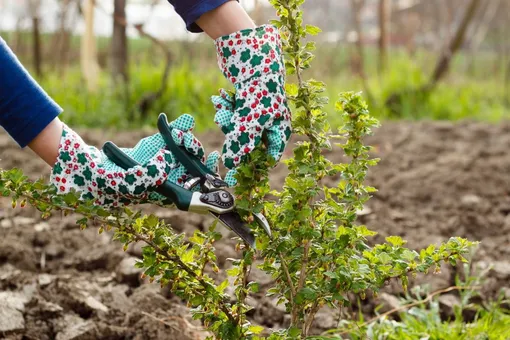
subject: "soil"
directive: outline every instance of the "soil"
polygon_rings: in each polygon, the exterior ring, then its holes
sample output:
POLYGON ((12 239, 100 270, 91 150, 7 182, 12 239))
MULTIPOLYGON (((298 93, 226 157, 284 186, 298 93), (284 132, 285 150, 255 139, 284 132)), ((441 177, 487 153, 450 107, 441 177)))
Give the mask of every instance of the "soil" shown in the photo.
MULTIPOLYGON (((53 216, 44 222, 35 210, 29 207, 12 209, 9 200, 1 199, 0 207, 0 339, 201 339, 207 336, 197 321, 192 321, 185 304, 158 286, 140 279, 140 272, 132 266, 141 253, 141 245, 134 245, 126 252, 106 233, 99 235, 93 225, 82 232, 75 224, 76 216, 53 216)), ((482 241, 474 259, 480 268, 494 267, 486 276, 483 294, 486 298, 493 297, 503 288, 509 291, 510 265, 510 153, 510 123, 491 125, 479 123, 405 122, 386 122, 368 142, 375 147, 373 155, 382 159, 379 165, 370 172, 369 183, 379 189, 360 216, 360 221, 380 233, 373 241, 382 241, 387 235, 399 235, 407 239, 409 247, 417 249, 456 236, 482 241)), ((28 150, 21 152, 5 133, 0 136, 0 168, 20 167, 33 179, 48 175, 49 168, 28 150)), ((250 301, 254 308, 250 315, 253 322, 278 329, 288 322, 282 307, 260 294, 250 301)), ((210 221, 208 217, 153 207, 143 207, 170 222, 178 231, 190 233, 196 228, 206 228, 210 221)), ((99 145, 110 138, 120 146, 128 146, 151 131, 114 133, 80 130, 82 137, 89 143, 99 145)), ((445 267, 441 274, 417 277, 414 284, 428 283, 433 290, 453 285, 457 269, 445 267)), ((237 257, 233 241, 226 237, 217 245, 219 264, 223 267, 228 266, 227 258, 237 257)), ((380 300, 366 302, 364 311, 369 314, 375 303, 397 304, 392 296, 402 293, 396 284, 390 284, 380 300)), ((336 326, 337 315, 328 311, 320 313, 315 332, 336 326)), ((202 135, 201 141, 211 149, 220 149, 221 134, 202 135)), ((281 185, 286 174, 284 166, 280 166, 271 173, 274 187, 281 185)), ((270 278, 255 269, 252 278, 264 284, 270 284, 270 278)), ((328 158, 338 161, 342 159, 341 151, 329 151, 328 158)))

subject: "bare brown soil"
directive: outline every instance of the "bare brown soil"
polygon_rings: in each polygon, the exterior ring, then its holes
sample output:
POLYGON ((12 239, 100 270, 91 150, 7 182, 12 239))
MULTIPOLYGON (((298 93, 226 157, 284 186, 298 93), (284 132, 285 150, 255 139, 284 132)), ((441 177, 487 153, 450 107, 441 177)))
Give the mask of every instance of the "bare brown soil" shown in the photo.
MULTIPOLYGON (((29 207, 12 209, 9 200, 0 200, 0 339, 201 339, 206 335, 196 321, 192 321, 185 305, 155 284, 150 284, 140 279, 140 272, 132 266, 141 253, 140 245, 133 246, 126 252, 107 234, 99 235, 94 225, 82 232, 75 224, 76 216, 54 216, 43 222, 35 210, 29 207)), ((474 261, 483 266, 494 265, 484 288, 485 297, 493 297, 501 289, 509 285, 510 271, 510 153, 510 123, 495 125, 476 123, 387 123, 368 141, 375 146, 374 155, 383 159, 371 172, 368 182, 379 189, 359 219, 380 234, 373 241, 382 241, 387 235, 400 235, 409 241, 408 246, 416 249, 446 240, 451 236, 461 236, 482 241, 474 261)), ((21 167, 32 179, 47 175, 50 169, 29 151, 22 151, 4 133, 0 137, 0 168, 21 167)), ((288 321, 283 308, 262 295, 250 300, 255 309, 249 314, 254 322, 276 328, 284 326, 288 321)), ((208 217, 151 207, 143 207, 170 222, 178 231, 191 232, 196 228, 206 228, 210 222, 208 217)), ((120 134, 81 131, 85 140, 98 146, 109 138, 120 145, 127 146, 150 132, 140 131, 120 134)), ((416 283, 429 283, 434 290, 454 285, 456 270, 446 266, 441 274, 419 277, 416 283)), ((234 242, 226 236, 218 245, 218 256, 221 267, 229 266, 227 258, 239 256, 234 250, 234 242)), ((336 314, 326 312, 319 315, 316 332, 335 326, 336 314)), ((220 148, 221 138, 220 134, 207 134, 201 139, 211 150, 220 148)), ((271 174, 275 187, 282 184, 286 169, 281 165, 271 174)), ((252 279, 267 285, 271 280, 255 269, 252 279)), ((341 151, 329 152, 328 159, 341 160, 341 151)), ((388 293, 399 294, 401 290, 393 284, 385 288, 388 293)), ((364 311, 369 315, 376 300, 365 303, 364 311)))

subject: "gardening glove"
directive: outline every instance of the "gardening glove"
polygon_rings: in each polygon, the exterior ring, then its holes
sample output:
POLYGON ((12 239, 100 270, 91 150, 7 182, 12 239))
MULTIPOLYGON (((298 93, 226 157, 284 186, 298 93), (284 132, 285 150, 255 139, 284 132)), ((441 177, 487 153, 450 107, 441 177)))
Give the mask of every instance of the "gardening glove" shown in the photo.
MULTIPOLYGON (((100 150, 83 142, 80 136, 63 123, 63 129, 58 158, 53 168, 50 180, 57 188, 60 194, 69 193, 73 189, 80 193, 83 200, 94 200, 94 204, 109 207, 113 207, 132 204, 151 203, 163 205, 164 197, 151 190, 168 180, 183 187, 189 176, 187 170, 177 161, 172 153, 166 149, 166 145, 162 137, 159 133, 143 139, 133 149, 121 149, 141 165, 125 170, 116 165, 100 150)), ((205 153, 201 144, 191 133, 194 126, 194 118, 186 114, 181 116, 169 125, 173 128, 172 135, 177 145, 184 146, 186 150, 200 158, 214 173, 218 172, 219 153, 213 152, 205 159, 205 153)))
POLYGON ((226 136, 222 152, 222 159, 225 166, 230 170, 224 180, 231 186, 236 184, 235 178, 236 168, 261 141, 264 133, 267 138, 268 154, 278 161, 281 157, 291 134, 291 113, 288 107, 284 88, 285 78, 285 71, 280 36, 277 28, 270 25, 264 25, 253 29, 247 29, 219 38, 215 41, 219 66, 226 78, 233 83, 236 91, 234 99, 224 90, 220 90, 220 96, 213 96, 212 100, 216 108, 215 122, 222 130, 226 136))

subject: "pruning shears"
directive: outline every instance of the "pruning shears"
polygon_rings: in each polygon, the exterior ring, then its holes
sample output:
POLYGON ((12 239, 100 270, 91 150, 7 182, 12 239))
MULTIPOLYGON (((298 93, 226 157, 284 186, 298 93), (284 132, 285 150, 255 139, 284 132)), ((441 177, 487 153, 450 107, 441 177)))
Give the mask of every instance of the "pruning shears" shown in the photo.
MULTIPOLYGON (((218 174, 214 173, 209 169, 194 155, 190 153, 183 147, 176 144, 172 137, 172 130, 165 114, 161 113, 158 119, 158 129, 166 144, 167 149, 173 153, 176 158, 188 171, 192 175, 192 179, 188 180, 183 187, 169 181, 153 189, 166 198, 165 204, 173 204, 180 210, 212 215, 222 224, 234 232, 253 248, 255 248, 255 237, 251 229, 242 219, 236 209, 235 199, 231 193, 225 190, 227 185, 218 174), (191 190, 200 183, 200 192, 191 190)), ((112 142, 106 142, 103 147, 104 153, 112 162, 126 170, 140 164, 126 154, 112 142)), ((265 216, 258 212, 254 218, 270 237, 271 231, 265 216)))

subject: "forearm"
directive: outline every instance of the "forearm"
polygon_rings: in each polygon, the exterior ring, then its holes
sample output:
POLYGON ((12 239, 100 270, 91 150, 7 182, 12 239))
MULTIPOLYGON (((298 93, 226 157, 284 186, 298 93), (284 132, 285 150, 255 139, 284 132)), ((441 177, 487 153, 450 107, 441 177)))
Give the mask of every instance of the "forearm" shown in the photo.
POLYGON ((49 165, 52 166, 54 165, 58 155, 59 146, 62 134, 62 123, 58 117, 51 122, 28 144, 29 148, 33 150, 37 155, 49 165))
POLYGON ((23 67, 4 41, 0 37, 0 124, 21 147, 29 146, 44 160, 50 165, 54 164, 61 134, 61 124, 57 117, 62 110, 44 91, 23 67))
POLYGON ((255 24, 246 12, 237 1, 229 1, 220 6, 215 9, 204 14, 195 23, 207 34, 213 39, 216 39, 222 36, 230 34, 244 29, 255 28, 255 24))

